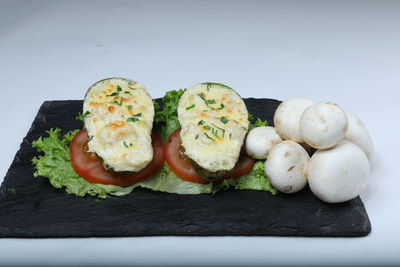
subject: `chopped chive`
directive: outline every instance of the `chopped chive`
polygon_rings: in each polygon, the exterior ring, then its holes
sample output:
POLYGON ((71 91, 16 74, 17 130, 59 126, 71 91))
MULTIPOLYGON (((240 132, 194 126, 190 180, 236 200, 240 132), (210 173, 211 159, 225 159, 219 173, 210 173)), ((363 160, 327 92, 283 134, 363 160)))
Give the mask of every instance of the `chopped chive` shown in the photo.
POLYGON ((198 133, 195 137, 195 140, 197 140, 199 136, 199 135, 198 133))
POLYGON ((220 110, 224 108, 225 107, 223 103, 221 103, 219 108, 214 108, 208 105, 212 104, 216 104, 216 101, 214 100, 209 100, 205 99, 205 97, 204 93, 199 93, 201 94, 197 94, 205 103, 207 106, 208 107, 213 110, 220 110))
POLYGON ((115 100, 114 101, 113 103, 119 105, 117 106, 122 106, 123 98, 121 97, 119 102, 115 100))
POLYGON ((223 116, 220 118, 220 121, 225 124, 228 123, 229 120, 223 116))
POLYGON ((130 91, 124 91, 125 95, 126 94, 132 95, 130 91))
POLYGON ((248 128, 244 127, 241 127, 246 131, 248 131, 248 128))
POLYGON ((118 96, 119 94, 122 90, 120 86, 118 84, 116 91, 112 92, 111 94, 107 94, 106 97, 109 97, 118 96))
POLYGON ((142 113, 138 113, 133 115, 135 117, 141 117, 142 115, 142 113))
POLYGON ((203 134, 209 139, 214 141, 216 140, 211 137, 206 133, 203 134))
POLYGON ((132 105, 127 105, 128 110, 131 111, 132 109, 132 105))
POLYGON ((118 96, 120 94, 117 92, 113 92, 113 93, 106 95, 106 97, 118 96))
POLYGON ((206 130, 210 130, 212 128, 208 125, 206 125, 202 127, 204 128, 202 129, 206 130))
POLYGON ((135 117, 130 117, 128 118, 127 118, 126 122, 134 122, 139 121, 139 119, 135 117))
POLYGON ((130 86, 127 87, 131 88, 130 89, 135 90, 137 89, 130 86))
POLYGON ((186 110, 189 110, 195 107, 195 104, 191 104, 193 105, 186 107, 186 110))
POLYGON ((225 135, 225 129, 222 128, 218 126, 213 123, 211 123, 212 126, 222 131, 222 137, 226 136, 225 135))
POLYGON ((232 137, 232 133, 230 133, 229 136, 230 140, 232 137))
POLYGON ((222 102, 220 106, 220 107, 213 110, 220 110, 224 108, 225 106, 222 102))
POLYGON ((213 129, 212 127, 211 132, 216 138, 220 138, 218 134, 218 129, 217 131, 214 127, 213 129))
POLYGON ((123 145, 127 148, 129 147, 125 141, 123 141, 123 145))
POLYGON ((211 125, 218 129, 222 131, 225 131, 225 129, 218 126, 213 123, 211 123, 211 125))
POLYGON ((200 120, 198 123, 198 125, 200 125, 204 124, 204 120, 200 120))

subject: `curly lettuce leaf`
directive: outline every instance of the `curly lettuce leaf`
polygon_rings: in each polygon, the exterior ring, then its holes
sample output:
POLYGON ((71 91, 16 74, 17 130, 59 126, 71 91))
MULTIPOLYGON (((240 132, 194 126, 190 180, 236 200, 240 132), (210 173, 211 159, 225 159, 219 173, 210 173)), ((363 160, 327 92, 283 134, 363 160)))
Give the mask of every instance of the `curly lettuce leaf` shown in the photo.
POLYGON ((133 189, 140 187, 163 192, 183 194, 193 194, 210 193, 212 190, 212 184, 204 185, 192 183, 184 181, 175 175, 169 168, 167 164, 164 164, 160 171, 156 174, 143 181, 130 186, 125 187, 90 183, 75 173, 70 160, 69 145, 73 137, 79 130, 71 131, 61 136, 61 130, 57 128, 48 131, 49 137, 41 137, 32 143, 33 147, 44 154, 39 156, 34 157, 32 161, 36 170, 34 176, 38 176, 47 177, 51 185, 56 188, 64 188, 67 193, 82 197, 86 195, 96 196, 100 198, 106 198, 111 195, 118 196, 122 196, 131 193, 133 189))
POLYGON ((259 161, 255 163, 251 172, 236 179, 227 180, 230 186, 232 186, 236 189, 244 190, 245 189, 252 190, 267 191, 274 195, 277 194, 277 191, 270 182, 264 171, 264 162, 259 161))
POLYGON ((32 143, 32 146, 36 148, 39 152, 43 152, 42 156, 34 157, 32 161, 36 170, 34 174, 35 177, 40 176, 47 177, 51 185, 56 188, 62 188, 64 187, 67 193, 82 197, 86 195, 96 196, 100 198, 105 198, 109 195, 122 196, 130 193, 133 189, 132 187, 122 187, 111 185, 94 184, 87 181, 78 175, 74 170, 71 164, 69 150, 69 144, 74 136, 79 130, 71 131, 62 136, 59 128, 48 130, 49 137, 41 137, 32 143))
POLYGON ((78 175, 74 170, 71 164, 69 153, 69 145, 73 137, 80 130, 71 131, 62 136, 59 128, 48 130, 49 137, 41 137, 32 143, 33 147, 44 154, 32 159, 36 171, 33 176, 38 176, 47 177, 51 185, 56 188, 64 188, 67 193, 82 197, 86 195, 96 196, 100 198, 106 198, 111 195, 116 196, 122 196, 131 193, 135 188, 140 187, 162 192, 181 194, 214 194, 219 191, 232 187, 236 189, 246 189, 268 191, 276 195, 276 191, 271 185, 264 173, 263 167, 263 163, 259 162, 254 165, 252 172, 237 179, 226 180, 219 184, 206 184, 206 185, 188 182, 181 179, 170 170, 169 166, 165 163, 159 172, 145 180, 130 186, 125 187, 90 183, 78 175))
POLYGON ((248 129, 249 131, 257 127, 266 126, 268 125, 268 122, 266 120, 262 120, 259 118, 255 119, 253 115, 250 112, 248 116, 249 124, 249 129, 248 129))
POLYGON ((156 124, 156 129, 163 141, 165 143, 169 135, 174 131, 179 128, 180 128, 180 124, 178 120, 177 108, 180 97, 182 96, 186 89, 182 89, 178 90, 174 90, 168 91, 162 99, 163 107, 162 111, 156 112, 154 120, 156 124))

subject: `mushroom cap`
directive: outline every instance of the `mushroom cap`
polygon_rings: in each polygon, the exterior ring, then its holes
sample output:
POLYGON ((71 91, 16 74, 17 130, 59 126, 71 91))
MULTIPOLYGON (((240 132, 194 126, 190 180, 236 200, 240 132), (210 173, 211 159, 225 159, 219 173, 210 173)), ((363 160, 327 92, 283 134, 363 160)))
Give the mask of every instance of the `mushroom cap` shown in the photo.
POLYGON ((258 127, 253 129, 249 132, 247 136, 245 145, 247 154, 256 159, 265 160, 268 154, 272 147, 282 141, 281 137, 277 134, 274 127, 268 126, 258 127))
POLYGON ((306 143, 312 147, 319 149, 327 149, 336 145, 344 136, 348 126, 348 120, 344 111, 337 104, 327 102, 312 105, 305 110, 301 117, 300 124, 300 131, 306 143))
POLYGON ((274 119, 274 125, 278 134, 284 139, 291 140, 297 142, 305 142, 300 132, 300 119, 305 109, 314 104, 312 100, 302 97, 297 97, 284 101, 280 104, 275 112, 274 119))
POLYGON ((331 203, 337 203, 347 201, 358 196, 365 186, 369 173, 369 162, 363 151, 358 146, 347 140, 341 140, 334 148, 327 150, 318 150, 311 158, 308 168, 308 181, 311 190, 320 200, 331 203))
POLYGON ((303 147, 297 143, 289 140, 286 140, 274 146, 269 153, 265 165, 265 172, 273 186, 279 191, 285 193, 294 193, 300 191, 307 183, 307 168, 310 157, 303 147))
POLYGON ((361 120, 353 114, 347 111, 345 112, 349 122, 347 131, 346 132, 344 137, 345 139, 350 141, 357 145, 363 150, 366 155, 368 159, 371 159, 373 155, 374 151, 373 143, 368 131, 361 120))

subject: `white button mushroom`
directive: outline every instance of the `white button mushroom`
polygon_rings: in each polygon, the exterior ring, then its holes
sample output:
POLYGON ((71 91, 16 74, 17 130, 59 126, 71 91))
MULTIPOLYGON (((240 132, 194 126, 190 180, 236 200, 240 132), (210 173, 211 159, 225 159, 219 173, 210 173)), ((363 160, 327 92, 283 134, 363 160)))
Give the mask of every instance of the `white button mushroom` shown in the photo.
POLYGON ((248 134, 245 145, 247 154, 256 159, 265 160, 268 154, 272 147, 282 141, 281 137, 277 134, 274 127, 268 126, 261 126, 263 127, 258 127, 251 130, 248 134))
POLYGON ((334 148, 327 150, 318 150, 311 158, 308 168, 308 180, 310 188, 317 197, 323 201, 331 203, 337 203, 347 201, 354 198, 360 194, 366 183, 367 178, 369 174, 369 162, 362 150, 356 145, 346 140, 342 140, 334 148))
POLYGON ((320 149, 326 149, 335 146, 344 136, 348 126, 348 120, 345 113, 338 105, 328 102, 315 104, 306 109, 300 119, 300 131, 306 143, 315 148, 320 149))
POLYGON ((274 125, 278 134, 284 139, 291 140, 297 142, 305 142, 300 132, 299 126, 300 122, 300 118, 303 113, 305 109, 314 104, 312 100, 302 97, 296 97, 285 101, 280 104, 277 109, 274 116, 274 125))
POLYGON ((360 119, 358 118, 353 114, 347 111, 345 112, 349 122, 348 127, 344 138, 354 143, 360 147, 364 152, 369 160, 370 159, 371 159, 374 152, 373 143, 371 138, 366 128, 360 119))
POLYGON ((265 172, 273 186, 279 191, 285 193, 294 193, 300 191, 307 183, 307 168, 310 157, 309 156, 302 146, 295 142, 287 140, 274 146, 269 153, 269 154, 265 163, 265 172))

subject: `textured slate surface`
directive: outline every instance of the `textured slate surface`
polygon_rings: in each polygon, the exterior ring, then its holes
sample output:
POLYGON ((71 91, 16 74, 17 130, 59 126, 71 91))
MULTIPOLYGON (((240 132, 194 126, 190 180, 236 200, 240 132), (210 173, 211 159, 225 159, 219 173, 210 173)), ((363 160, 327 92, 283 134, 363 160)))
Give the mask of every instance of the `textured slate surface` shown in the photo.
MULTIPOLYGON (((275 196, 265 192, 228 190, 214 195, 181 195, 162 193, 141 189, 123 197, 115 197, 99 202, 94 197, 78 198, 51 187, 45 178, 34 178, 31 158, 37 154, 31 147, 31 142, 40 136, 45 135, 45 131, 53 127, 58 127, 66 131, 82 127, 81 123, 73 119, 82 107, 82 101, 47 101, 42 105, 9 170, 0 189, 0 237, 88 237, 184 235, 184 236, 225 235, 263 236, 269 235, 284 236, 365 236, 371 231, 370 221, 360 198, 338 205, 326 204, 315 198, 308 188, 294 195, 279 194, 275 196)), ((247 99, 246 103, 250 112, 257 116, 272 122, 272 118, 279 101, 268 99, 247 99)))

